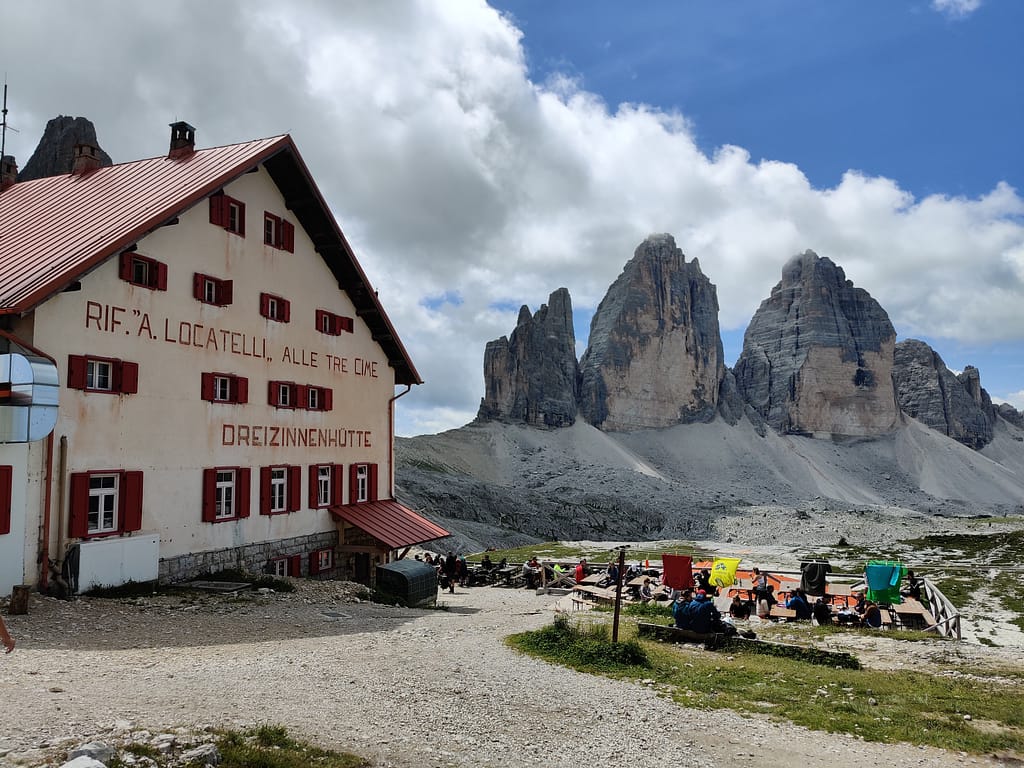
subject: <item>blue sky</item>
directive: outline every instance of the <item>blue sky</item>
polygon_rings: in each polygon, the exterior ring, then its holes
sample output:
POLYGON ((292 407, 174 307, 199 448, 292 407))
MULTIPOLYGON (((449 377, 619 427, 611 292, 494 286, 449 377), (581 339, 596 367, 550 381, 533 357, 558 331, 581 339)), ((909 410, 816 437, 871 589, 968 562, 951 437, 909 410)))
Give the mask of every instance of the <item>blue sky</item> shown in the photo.
POLYGON ((72 0, 4 0, 5 43, 0 59, 10 87, 7 150, 25 164, 50 118, 64 114, 91 118, 102 147, 117 163, 165 153, 168 123, 182 118, 195 126, 200 148, 290 132, 426 383, 399 400, 395 428, 402 435, 441 431, 472 421, 484 390, 483 355, 486 342, 512 332, 522 304, 534 311, 560 286, 571 293, 581 353, 593 311, 644 237, 667 231, 717 287, 727 365, 738 357, 744 328, 792 255, 811 249, 830 258, 885 308, 900 336, 929 340, 954 370, 973 363, 991 395, 1024 409, 1024 103, 1022 92, 1024 3, 1017 0, 646 0, 640 3, 570 0, 349 0, 177 0, 171 3, 93 0, 86 15, 72 0))

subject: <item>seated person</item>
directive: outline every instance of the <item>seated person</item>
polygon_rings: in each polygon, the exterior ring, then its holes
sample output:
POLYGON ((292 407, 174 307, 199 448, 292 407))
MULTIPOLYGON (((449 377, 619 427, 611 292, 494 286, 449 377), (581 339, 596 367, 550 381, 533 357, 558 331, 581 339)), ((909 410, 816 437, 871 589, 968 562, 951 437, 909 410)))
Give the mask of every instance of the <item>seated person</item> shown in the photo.
POLYGON ((830 607, 823 597, 819 597, 814 604, 812 608, 812 616, 817 625, 822 626, 832 625, 832 616, 830 607))
POLYGON ((748 619, 751 611, 750 603, 742 600, 738 594, 733 596, 732 602, 729 608, 729 612, 732 617, 736 619, 748 619))
POLYGON ((870 628, 877 629, 881 628, 882 622, 881 612, 877 604, 872 601, 867 601, 865 610, 862 621, 863 626, 870 628))
POLYGON ((917 578, 912 570, 908 570, 907 575, 907 586, 902 592, 903 596, 909 597, 918 601, 921 601, 921 591, 922 587, 920 579, 917 578))
POLYGON ((697 589, 704 590, 707 595, 713 596, 718 594, 718 590, 710 584, 711 575, 709 569, 702 569, 695 577, 697 589))
POLYGON ((587 562, 585 558, 579 561, 574 570, 574 577, 577 584, 583 582, 587 575, 587 562))
POLYGON ((854 594, 856 599, 856 603, 853 610, 859 615, 863 616, 867 606, 865 595, 862 591, 854 594))
POLYGON ((490 558, 488 554, 485 554, 482 559, 480 563, 480 568, 485 571, 489 571, 493 569, 494 565, 490 558))
POLYGON ((701 634, 719 633, 734 634, 738 631, 733 625, 723 621, 720 614, 713 601, 707 594, 705 590, 698 590, 693 600, 688 605, 685 610, 690 619, 690 628, 695 632, 701 634))
POLYGON ((644 602, 648 602, 654 599, 654 589, 650 577, 645 577, 639 591, 639 597, 644 602))
POLYGON ((812 616, 812 609, 806 598, 804 591, 798 588, 786 602, 785 607, 795 611, 795 618, 799 620, 809 620, 812 616))
POLYGON ((534 556, 522 566, 522 574, 526 582, 526 587, 530 589, 536 589, 541 584, 541 567, 539 562, 534 556))

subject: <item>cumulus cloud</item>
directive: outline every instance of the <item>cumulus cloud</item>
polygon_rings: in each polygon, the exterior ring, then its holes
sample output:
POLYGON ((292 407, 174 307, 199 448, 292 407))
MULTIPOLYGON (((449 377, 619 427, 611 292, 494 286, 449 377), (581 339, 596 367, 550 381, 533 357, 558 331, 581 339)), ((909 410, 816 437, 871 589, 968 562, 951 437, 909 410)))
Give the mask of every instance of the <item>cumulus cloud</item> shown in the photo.
POLYGON ((136 3, 97 0, 87 14, 56 18, 25 1, 5 8, 5 23, 20 33, 10 36, 11 122, 22 130, 14 150, 24 164, 47 119, 61 113, 87 116, 96 123, 100 143, 118 161, 164 152, 167 122, 183 118, 197 126, 200 147, 291 132, 427 384, 399 400, 399 432, 407 434, 458 426, 473 418, 483 390, 482 361, 485 342, 512 332, 521 303, 535 310, 558 286, 569 288, 577 312, 591 313, 640 241, 652 232, 669 232, 718 287, 723 329, 741 329, 777 280, 787 258, 808 248, 831 258, 886 307, 900 333, 963 340, 1020 339, 1024 332, 1024 199, 1006 183, 977 198, 911 195, 895 180, 849 171, 834 188, 816 189, 791 162, 752 159, 742 147, 723 146, 709 154, 700 150, 686 116, 640 104, 608 105, 571 78, 530 81, 518 28, 482 1, 335 3, 218 2, 136 3))
POLYGON ((945 15, 950 18, 957 19, 965 18, 978 9, 982 5, 982 0, 932 0, 931 7, 935 10, 945 15))
POLYGON ((995 403, 1008 403, 1019 411, 1024 412, 1024 389, 1016 392, 1010 393, 1004 397, 1000 398, 996 397, 992 398, 995 403))

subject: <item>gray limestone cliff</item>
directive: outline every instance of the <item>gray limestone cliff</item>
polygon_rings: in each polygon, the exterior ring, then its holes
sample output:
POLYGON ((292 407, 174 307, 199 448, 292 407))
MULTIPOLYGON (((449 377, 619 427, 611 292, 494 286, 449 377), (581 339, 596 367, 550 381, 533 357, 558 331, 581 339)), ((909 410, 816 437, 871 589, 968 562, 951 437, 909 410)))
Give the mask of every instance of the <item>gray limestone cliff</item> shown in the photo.
MULTIPOLYGON (((48 121, 44 133, 30 159, 18 175, 18 181, 27 181, 52 176, 70 173, 73 165, 73 149, 76 144, 88 144, 99 147, 94 125, 87 119, 82 117, 59 116, 48 121)), ((97 154, 100 160, 100 167, 112 166, 112 159, 100 148, 97 154)))
POLYGON ((548 303, 531 316, 527 306, 521 307, 517 324, 510 337, 502 337, 487 344, 484 357, 485 392, 477 416, 478 421, 509 421, 541 426, 559 427, 572 425, 576 420, 579 379, 579 367, 576 359, 571 300, 568 289, 560 288, 550 295, 548 303))
POLYGON ((901 409, 931 428, 975 449, 981 448, 992 440, 996 412, 987 393, 981 387, 977 369, 969 366, 958 377, 948 369, 939 355, 925 342, 913 338, 896 344, 893 376, 901 409))
POLYGON ((662 427, 713 419, 717 411, 719 392, 725 373, 718 321, 718 301, 715 287, 702 272, 696 258, 688 263, 670 234, 651 235, 637 249, 600 304, 592 320, 587 351, 581 361, 580 413, 591 424, 607 431, 621 431, 662 427))
POLYGON ((900 419, 892 377, 895 331, 885 311, 865 290, 853 287, 841 268, 809 251, 793 258, 784 266, 781 280, 758 308, 745 333, 743 349, 734 369, 737 387, 744 400, 778 432, 863 436, 883 434, 894 428, 900 419))

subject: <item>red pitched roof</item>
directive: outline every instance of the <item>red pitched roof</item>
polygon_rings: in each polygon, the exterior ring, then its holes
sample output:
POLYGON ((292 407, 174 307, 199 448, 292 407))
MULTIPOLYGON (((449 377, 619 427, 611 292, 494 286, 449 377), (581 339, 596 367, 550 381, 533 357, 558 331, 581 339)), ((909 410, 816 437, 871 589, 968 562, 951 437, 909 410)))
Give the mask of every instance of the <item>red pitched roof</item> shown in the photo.
POLYGON ((299 221, 356 306, 387 355, 399 384, 423 383, 289 135, 281 136, 196 151, 171 158, 159 157, 120 164, 79 174, 69 174, 16 183, 0 193, 0 315, 26 313, 154 230, 161 227, 251 169, 263 163, 299 221))
POLYGON ((330 507, 331 513, 361 530, 394 549, 413 545, 449 536, 450 532, 437 525, 394 500, 377 501, 330 507))

